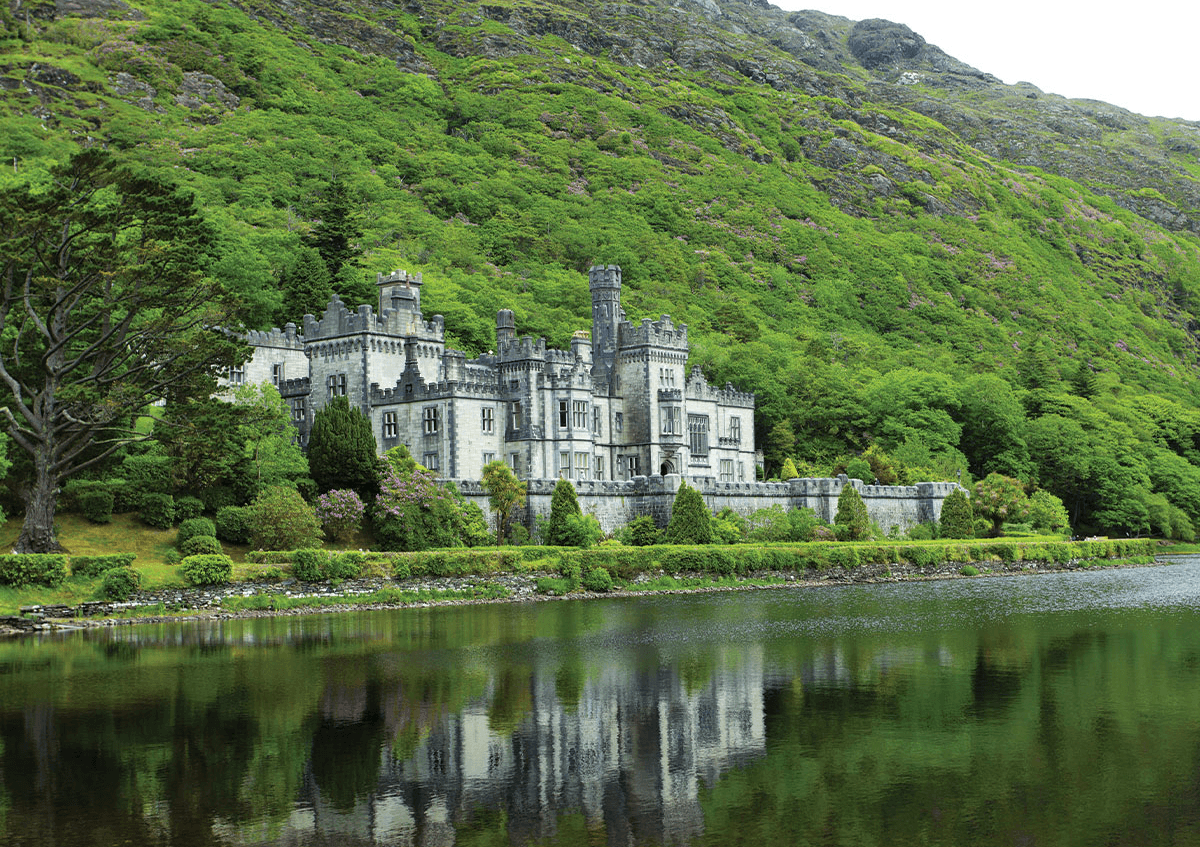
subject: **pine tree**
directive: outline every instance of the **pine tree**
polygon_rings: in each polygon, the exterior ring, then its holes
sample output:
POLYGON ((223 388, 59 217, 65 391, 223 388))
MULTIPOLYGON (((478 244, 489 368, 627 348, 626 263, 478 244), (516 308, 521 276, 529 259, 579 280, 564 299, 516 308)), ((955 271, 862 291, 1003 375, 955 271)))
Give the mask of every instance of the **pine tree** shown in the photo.
POLYGON ((674 500, 670 521, 664 533, 664 540, 670 544, 712 544, 712 515, 699 492, 682 482, 674 500))
POLYGON ((310 435, 308 454, 310 473, 321 492, 337 489, 353 489, 364 499, 373 498, 378 490, 379 462, 376 452, 376 444, 369 420, 357 409, 351 408, 346 397, 338 396, 317 412, 310 435))
POLYGON ((838 505, 834 522, 835 534, 839 540, 857 540, 865 538, 870 534, 871 524, 864 501, 854 485, 846 484, 843 489, 838 499, 838 505))
POLYGON ((551 502, 551 509, 544 539, 545 544, 559 546, 574 546, 574 533, 570 530, 569 521, 572 516, 581 516, 581 511, 573 484, 568 480, 560 478, 556 483, 551 502))
POLYGON ((292 265, 284 269, 280 277, 280 287, 283 293, 281 324, 291 321, 299 324, 305 314, 322 315, 333 293, 330 274, 318 251, 311 247, 300 247, 292 265))
POLYGON ((355 244, 361 236, 361 229, 345 184, 335 172, 315 210, 318 221, 305 240, 308 245, 318 251, 332 281, 336 279, 344 265, 362 251, 355 244))
POLYGON ((940 534, 942 538, 957 538, 962 539, 974 537, 974 516, 971 504, 964 490, 955 488, 946 498, 943 502, 940 521, 940 534))

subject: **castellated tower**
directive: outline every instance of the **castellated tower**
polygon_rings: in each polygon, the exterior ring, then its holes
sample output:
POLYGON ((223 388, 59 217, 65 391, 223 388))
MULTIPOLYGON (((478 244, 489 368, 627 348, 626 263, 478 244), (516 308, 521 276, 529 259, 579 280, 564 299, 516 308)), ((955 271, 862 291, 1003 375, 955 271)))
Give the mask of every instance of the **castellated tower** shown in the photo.
POLYGON ((500 309, 497 315, 496 336, 498 353, 502 352, 506 346, 510 345, 515 342, 515 320, 513 311, 508 309, 500 309))
POLYGON ((614 363, 618 341, 618 327, 624 316, 620 307, 620 296, 622 280, 620 267, 615 265, 594 266, 589 269, 589 286, 591 294, 593 323, 592 342, 592 352, 595 371, 599 377, 606 379, 614 363))

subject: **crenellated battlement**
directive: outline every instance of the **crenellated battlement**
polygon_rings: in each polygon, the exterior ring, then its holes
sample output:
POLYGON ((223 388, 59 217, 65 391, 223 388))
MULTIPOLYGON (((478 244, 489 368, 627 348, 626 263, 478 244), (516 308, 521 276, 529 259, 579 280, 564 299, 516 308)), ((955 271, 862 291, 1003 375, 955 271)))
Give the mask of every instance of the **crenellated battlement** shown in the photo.
POLYGON ((622 348, 636 346, 650 346, 672 348, 686 351, 688 345, 686 324, 675 325, 669 315, 662 315, 658 321, 652 321, 648 317, 635 327, 631 321, 622 321, 618 327, 618 346, 622 348))
POLYGON ((268 347, 302 351, 305 344, 305 338, 297 333, 296 324, 288 322, 282 330, 276 327, 266 331, 249 330, 246 334, 246 340, 251 346, 260 347, 268 347))

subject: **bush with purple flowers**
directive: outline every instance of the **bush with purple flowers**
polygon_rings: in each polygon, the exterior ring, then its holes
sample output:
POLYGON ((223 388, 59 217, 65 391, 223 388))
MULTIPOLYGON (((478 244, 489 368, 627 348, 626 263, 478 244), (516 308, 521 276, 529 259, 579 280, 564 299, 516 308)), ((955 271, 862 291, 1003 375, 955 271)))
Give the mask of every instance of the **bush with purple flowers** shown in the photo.
POLYGON ((365 505, 357 493, 350 489, 335 489, 319 496, 316 501, 316 513, 327 538, 333 541, 357 531, 360 527, 365 513, 365 505))

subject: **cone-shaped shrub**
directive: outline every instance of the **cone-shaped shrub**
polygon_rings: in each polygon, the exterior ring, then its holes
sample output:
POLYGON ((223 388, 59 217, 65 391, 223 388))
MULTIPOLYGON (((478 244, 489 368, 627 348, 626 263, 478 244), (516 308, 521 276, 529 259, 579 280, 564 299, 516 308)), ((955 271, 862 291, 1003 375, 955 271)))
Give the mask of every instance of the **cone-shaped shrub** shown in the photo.
POLYGON ((941 538, 972 538, 974 534, 974 519, 973 510, 968 498, 962 489, 954 489, 943 502, 940 520, 941 538))
POLYGON ((552 496, 550 513, 543 542, 548 545, 563 546, 574 546, 574 534, 569 526, 568 522, 571 517, 581 515, 576 492, 571 482, 560 478, 557 482, 552 496))
POLYGON ((664 532, 664 540, 670 544, 712 544, 712 515, 699 492, 682 482, 676 495, 669 524, 664 532))
POLYGON ((838 499, 838 505, 834 523, 834 530, 838 540, 858 540, 868 537, 870 533, 870 520, 862 497, 854 486, 846 484, 838 499))

